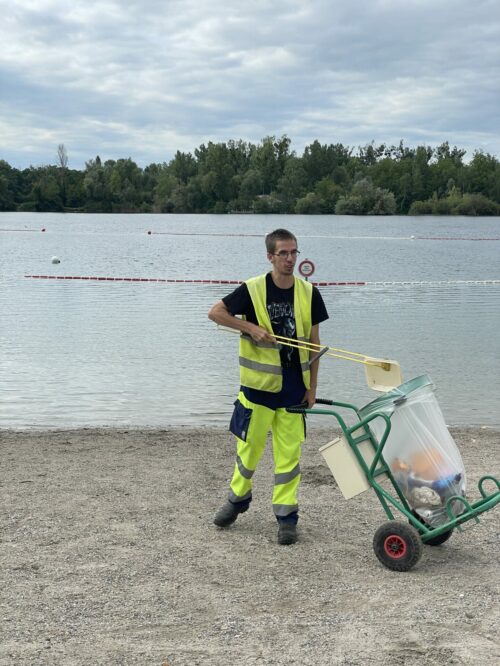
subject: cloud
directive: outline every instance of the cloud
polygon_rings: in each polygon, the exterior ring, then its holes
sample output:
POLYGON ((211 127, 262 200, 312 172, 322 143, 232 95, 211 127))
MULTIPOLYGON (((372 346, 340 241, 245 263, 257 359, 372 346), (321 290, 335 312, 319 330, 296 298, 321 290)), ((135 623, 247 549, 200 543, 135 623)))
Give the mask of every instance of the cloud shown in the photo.
POLYGON ((51 162, 61 141, 67 146, 71 166, 81 168, 86 160, 100 153, 104 159, 130 156, 142 164, 169 160, 177 149, 191 151, 202 142, 235 139, 257 142, 265 136, 287 134, 298 152, 315 139, 355 146, 371 141, 439 144, 446 140, 471 151, 476 147, 500 155, 498 124, 500 61, 500 6, 494 1, 436 0, 311 1, 291 0, 236 2, 177 0, 132 2, 13 0, 2 13, 0 63, 2 155, 14 166, 51 162))

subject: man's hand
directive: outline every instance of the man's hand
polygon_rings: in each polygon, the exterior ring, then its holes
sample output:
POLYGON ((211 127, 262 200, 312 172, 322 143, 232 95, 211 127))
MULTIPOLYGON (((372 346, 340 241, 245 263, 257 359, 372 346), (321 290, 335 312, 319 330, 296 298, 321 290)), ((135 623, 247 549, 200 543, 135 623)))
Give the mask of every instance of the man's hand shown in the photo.
POLYGON ((255 342, 263 342, 268 343, 277 344, 276 340, 268 331, 263 328, 256 325, 251 328, 250 334, 252 338, 255 342))
POLYGON ((222 300, 220 300, 212 306, 208 314, 209 319, 210 319, 220 326, 224 326, 241 332, 250 336, 256 343, 270 343, 277 346, 276 338, 264 328, 236 317, 230 313, 222 300))
POLYGON ((311 409, 313 408, 316 400, 316 388, 311 388, 307 390, 306 391, 303 398, 303 402, 307 402, 308 404, 308 408, 311 409))

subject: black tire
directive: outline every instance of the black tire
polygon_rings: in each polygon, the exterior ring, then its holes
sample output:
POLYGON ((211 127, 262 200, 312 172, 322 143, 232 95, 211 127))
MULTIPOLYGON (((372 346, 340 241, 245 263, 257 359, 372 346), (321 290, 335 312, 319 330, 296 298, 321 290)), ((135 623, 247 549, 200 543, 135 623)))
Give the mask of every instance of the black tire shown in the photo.
POLYGON ((422 554, 423 548, 422 542, 418 531, 413 527, 404 523, 396 521, 388 521, 380 526, 376 532, 373 539, 373 546, 375 554, 380 562, 386 567, 394 571, 409 571, 419 560, 422 554))
POLYGON ((438 546, 446 542, 450 538, 453 533, 454 529, 453 528, 449 530, 429 539, 424 542, 423 541, 424 545, 434 546, 438 546))
MULTIPOLYGON (((454 531, 454 528, 451 529, 437 536, 431 538, 423 542, 425 546, 426 545, 433 546, 438 546, 446 542, 452 535, 454 531)), ((413 510, 413 515, 422 523, 426 526, 428 526, 426 522, 413 510)))

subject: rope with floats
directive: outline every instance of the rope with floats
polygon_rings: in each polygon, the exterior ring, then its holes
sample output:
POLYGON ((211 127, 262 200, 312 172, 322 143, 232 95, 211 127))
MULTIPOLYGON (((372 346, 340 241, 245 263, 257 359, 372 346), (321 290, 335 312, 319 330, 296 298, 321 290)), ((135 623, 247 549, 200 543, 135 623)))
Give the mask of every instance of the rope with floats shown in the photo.
MULTIPOLYGON (((90 281, 113 282, 163 283, 170 284, 193 284, 216 285, 239 285, 244 282, 240 280, 220 279, 160 278, 126 277, 100 276, 81 276, 28 274, 23 277, 32 279, 90 281)), ((500 280, 492 279, 486 279, 484 280, 458 280, 424 281, 310 281, 312 285, 321 287, 336 286, 429 286, 485 285, 496 285, 500 284, 500 280)))

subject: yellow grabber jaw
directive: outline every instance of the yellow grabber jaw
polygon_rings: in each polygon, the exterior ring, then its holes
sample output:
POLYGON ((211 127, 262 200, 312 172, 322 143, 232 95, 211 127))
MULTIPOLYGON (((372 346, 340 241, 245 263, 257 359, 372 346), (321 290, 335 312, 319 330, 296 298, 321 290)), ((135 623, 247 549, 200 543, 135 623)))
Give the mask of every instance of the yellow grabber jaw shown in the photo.
MULTIPOLYGON (((397 361, 372 357, 359 353, 309 342, 286 337, 273 334, 279 344, 300 349, 305 349, 311 352, 318 352, 309 360, 309 366, 324 355, 363 364, 365 367, 365 373, 367 384, 371 389, 382 392, 386 392, 398 386, 402 383, 402 375, 400 365, 397 361)), ((229 327, 218 325, 218 329, 223 331, 248 336, 240 331, 229 327)))

